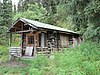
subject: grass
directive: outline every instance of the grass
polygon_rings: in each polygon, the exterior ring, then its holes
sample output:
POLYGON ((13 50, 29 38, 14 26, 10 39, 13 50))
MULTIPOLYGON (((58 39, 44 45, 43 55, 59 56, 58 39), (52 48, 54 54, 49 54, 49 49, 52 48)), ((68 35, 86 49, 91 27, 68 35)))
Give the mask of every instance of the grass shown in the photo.
MULTIPOLYGON (((4 64, 1 63, 0 68, 0 75, 99 75, 100 73, 100 45, 96 43, 90 42, 84 42, 86 43, 82 43, 80 47, 76 47, 75 49, 71 48, 65 49, 61 52, 56 52, 53 54, 52 54, 50 58, 49 58, 45 56, 39 56, 36 58, 28 60, 18 59, 16 59, 16 62, 19 62, 17 66, 13 66, 4 64), (21 65, 22 64, 24 65, 21 65)), ((1 47, 0 45, 0 62, 7 62, 8 60, 8 47, 3 46, 1 47)))
POLYGON ((8 60, 9 58, 9 54, 8 56, 9 50, 7 46, 1 46, 0 44, 0 62, 3 62, 8 60))

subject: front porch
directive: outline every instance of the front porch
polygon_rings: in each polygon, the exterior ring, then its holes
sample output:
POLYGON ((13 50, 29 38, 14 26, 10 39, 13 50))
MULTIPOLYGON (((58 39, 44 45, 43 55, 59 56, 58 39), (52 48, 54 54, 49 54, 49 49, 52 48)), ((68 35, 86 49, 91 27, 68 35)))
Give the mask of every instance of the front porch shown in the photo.
POLYGON ((50 48, 48 49, 47 47, 41 48, 37 47, 36 50, 36 54, 34 55, 28 56, 30 55, 22 55, 22 51, 23 51, 21 47, 10 47, 9 51, 10 53, 10 59, 14 59, 14 57, 19 57, 27 59, 29 59, 33 58, 38 55, 45 55, 49 56, 51 52, 52 52, 50 48))
POLYGON ((41 31, 37 30, 33 29, 35 30, 29 30, 31 31, 26 30, 22 31, 10 32, 10 52, 9 50, 11 58, 13 56, 26 58, 30 58, 34 56, 38 56, 36 55, 39 54, 37 55, 42 54, 48 55, 52 52, 55 47, 56 51, 58 47, 57 43, 58 41, 56 39, 56 35, 54 40, 54 36, 51 35, 53 34, 55 34, 53 35, 58 34, 50 31, 41 31), (20 42, 20 46, 16 47, 17 46, 13 46, 13 42, 12 44, 13 40, 12 41, 13 35, 17 35, 16 34, 20 35, 20 41, 17 41, 17 43, 20 42), (52 43, 52 39, 53 37, 53 41, 52 43))
MULTIPOLYGON (((36 56, 36 54, 49 54, 51 51, 51 49, 47 47, 47 45, 46 38, 43 37, 46 37, 46 33, 40 32, 26 32, 28 33, 22 32, 21 35, 22 39, 21 37, 21 43, 20 47, 16 47, 12 46, 12 41, 10 41, 10 54, 12 57, 13 55, 18 57, 29 56, 27 57, 36 56)), ((10 40, 12 39, 12 35, 10 32, 10 40)))

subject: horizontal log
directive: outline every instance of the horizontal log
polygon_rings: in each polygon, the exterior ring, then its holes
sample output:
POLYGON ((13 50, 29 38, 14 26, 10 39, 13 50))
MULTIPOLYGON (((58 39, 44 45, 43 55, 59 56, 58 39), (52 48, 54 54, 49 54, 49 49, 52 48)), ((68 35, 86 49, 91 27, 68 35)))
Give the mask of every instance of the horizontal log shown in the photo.
POLYGON ((20 47, 9 47, 12 48, 22 48, 20 47))
POLYGON ((10 47, 9 53, 11 53, 9 54, 15 56, 20 57, 21 55, 21 47, 10 47))
POLYGON ((9 54, 17 57, 19 56, 16 54, 9 54))
POLYGON ((21 31, 11 32, 14 33, 18 33, 29 32, 34 32, 34 30, 23 30, 25 31, 21 31))
POLYGON ((21 51, 8 51, 11 53, 21 53, 21 51))
POLYGON ((17 51, 10 51, 10 53, 17 53, 17 51))
POLYGON ((18 53, 11 53, 9 54, 13 54, 13 55, 18 53))
POLYGON ((35 48, 40 49, 47 49, 49 47, 42 47, 44 48, 38 47, 35 48))
POLYGON ((10 53, 10 55, 19 56, 21 56, 21 53, 10 53))
POLYGON ((10 50, 22 50, 19 48, 10 48, 10 50))
POLYGON ((22 53, 20 52, 14 51, 10 51, 10 53, 22 53))
POLYGON ((21 51, 21 49, 9 49, 12 50, 16 50, 21 51))
POLYGON ((12 50, 21 50, 19 49, 9 49, 12 50))

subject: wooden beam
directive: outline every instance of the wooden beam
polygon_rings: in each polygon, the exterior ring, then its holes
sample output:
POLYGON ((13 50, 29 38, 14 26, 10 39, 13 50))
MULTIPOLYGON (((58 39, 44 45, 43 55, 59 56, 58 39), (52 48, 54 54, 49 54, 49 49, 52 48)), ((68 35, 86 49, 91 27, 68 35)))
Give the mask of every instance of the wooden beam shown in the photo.
POLYGON ((12 27, 12 28, 17 29, 22 29, 17 27, 12 27))
POLYGON ((44 46, 44 33, 42 31, 41 36, 41 48, 45 47, 44 46))
POLYGON ((34 34, 34 56, 36 56, 36 34, 34 34))
MULTIPOLYGON (((23 49, 24 37, 24 32, 21 32, 21 53, 23 56, 23 49)), ((21 27, 21 31, 25 30, 24 29, 24 23, 22 23, 21 27)))
POLYGON ((10 48, 11 47, 12 39, 12 33, 10 33, 9 44, 10 48))
MULTIPOLYGON (((22 31, 21 36, 21 48, 23 48, 23 36, 24 36, 22 31)), ((21 29, 23 32, 23 23, 21 29)))
POLYGON ((24 31, 20 31, 12 32, 13 33, 18 33, 29 32, 34 32, 34 30, 22 30, 24 31))
POLYGON ((58 40, 59 42, 59 38, 58 34, 59 36, 58 30, 56 34, 57 42, 57 48, 59 51, 59 43, 58 40))

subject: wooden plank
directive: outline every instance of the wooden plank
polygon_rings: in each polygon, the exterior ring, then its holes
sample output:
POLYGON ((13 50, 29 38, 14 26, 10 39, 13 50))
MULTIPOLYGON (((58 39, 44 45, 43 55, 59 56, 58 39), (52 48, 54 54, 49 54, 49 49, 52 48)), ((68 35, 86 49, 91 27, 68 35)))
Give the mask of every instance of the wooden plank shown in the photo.
POLYGON ((10 51, 21 51, 21 49, 10 49, 10 51))
POLYGON ((10 55, 16 56, 20 57, 21 55, 21 47, 10 47, 10 50, 9 51, 10 55))
POLYGON ((12 50, 18 50, 22 48, 20 48, 9 48, 12 50))
POLYGON ((14 50, 11 51, 10 49, 10 53, 16 53, 18 51, 12 51, 14 50))
POLYGON ((13 33, 18 33, 29 32, 33 32, 35 30, 22 30, 24 31, 20 31, 12 32, 13 33))
POLYGON ((20 52, 22 51, 15 50, 11 50, 8 52, 20 52))
POLYGON ((28 46, 26 47, 25 56, 32 56, 33 48, 33 47, 28 46))
POLYGON ((12 48, 22 48, 20 47, 9 47, 12 48))

